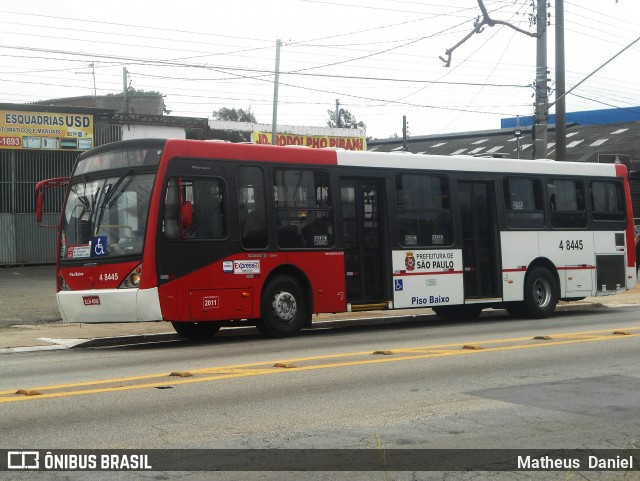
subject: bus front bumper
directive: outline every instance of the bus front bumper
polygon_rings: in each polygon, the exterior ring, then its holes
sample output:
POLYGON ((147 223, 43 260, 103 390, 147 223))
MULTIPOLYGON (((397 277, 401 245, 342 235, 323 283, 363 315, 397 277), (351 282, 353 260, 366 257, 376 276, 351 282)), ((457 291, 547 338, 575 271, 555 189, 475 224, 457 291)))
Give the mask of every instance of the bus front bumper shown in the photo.
POLYGON ((57 293, 57 303, 64 321, 74 323, 113 323, 159 321, 163 319, 162 317, 157 288, 143 290, 139 289, 114 289, 75 291, 61 291, 57 293))

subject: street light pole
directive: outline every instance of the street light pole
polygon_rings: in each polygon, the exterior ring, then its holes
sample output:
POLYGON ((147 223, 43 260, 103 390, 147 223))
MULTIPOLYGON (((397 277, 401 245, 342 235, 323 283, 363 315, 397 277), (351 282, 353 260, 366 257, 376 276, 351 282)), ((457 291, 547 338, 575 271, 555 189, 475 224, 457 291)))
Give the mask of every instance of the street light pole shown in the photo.
POLYGON ((564 0, 556 0, 555 11, 555 38, 555 70, 556 86, 555 90, 556 106, 556 120, 555 124, 556 142, 556 149, 555 160, 564 161, 566 157, 566 118, 565 89, 565 62, 564 39, 564 0))
POLYGON ((548 111, 547 80, 547 13, 546 4, 547 0, 538 0, 537 5, 536 19, 537 29, 537 53, 536 70, 535 93, 535 129, 534 154, 535 158, 545 158, 547 154, 547 133, 548 111))
POLYGON ((277 39, 276 44, 276 59, 275 68, 274 91, 273 109, 272 124, 272 145, 276 145, 277 118, 278 95, 279 79, 280 52, 280 48, 282 43, 280 39, 277 39))

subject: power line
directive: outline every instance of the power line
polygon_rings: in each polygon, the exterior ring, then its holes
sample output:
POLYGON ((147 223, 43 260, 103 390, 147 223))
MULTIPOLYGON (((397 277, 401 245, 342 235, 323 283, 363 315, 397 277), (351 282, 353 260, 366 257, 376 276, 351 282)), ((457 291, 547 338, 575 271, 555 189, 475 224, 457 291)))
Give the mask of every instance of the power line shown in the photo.
MULTIPOLYGON (((388 82, 413 83, 424 84, 433 84, 467 86, 499 87, 520 88, 531 88, 530 84, 504 84, 484 83, 462 82, 430 80, 408 79, 378 77, 325 74, 311 73, 295 71, 291 72, 281 70, 280 75, 287 75, 317 77, 340 79, 365 80, 388 82)), ((193 79, 185 77, 170 77, 138 73, 138 75, 145 77, 179 80, 214 81, 220 79, 207 78, 193 79)), ((234 70, 258 72, 265 72, 264 70, 221 67, 202 67, 206 69, 213 68, 223 70, 234 70)))

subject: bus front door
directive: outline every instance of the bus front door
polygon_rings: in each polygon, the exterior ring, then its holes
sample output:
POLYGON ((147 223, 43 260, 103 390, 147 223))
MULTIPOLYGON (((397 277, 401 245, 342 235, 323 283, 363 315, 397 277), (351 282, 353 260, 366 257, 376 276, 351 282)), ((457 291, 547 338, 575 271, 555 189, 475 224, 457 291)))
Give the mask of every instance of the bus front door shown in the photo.
POLYGON ((460 217, 463 247, 463 277, 465 301, 494 300, 502 297, 501 290, 500 273, 501 269, 499 233, 497 221, 496 204, 494 184, 485 182, 472 182, 460 181, 459 185, 460 217))
POLYGON ((385 292, 383 272, 385 268, 381 209, 384 203, 381 197, 384 186, 381 181, 373 179, 341 179, 341 198, 343 218, 347 301, 355 310, 359 304, 363 308, 371 308, 373 304, 378 304, 382 307, 385 292))

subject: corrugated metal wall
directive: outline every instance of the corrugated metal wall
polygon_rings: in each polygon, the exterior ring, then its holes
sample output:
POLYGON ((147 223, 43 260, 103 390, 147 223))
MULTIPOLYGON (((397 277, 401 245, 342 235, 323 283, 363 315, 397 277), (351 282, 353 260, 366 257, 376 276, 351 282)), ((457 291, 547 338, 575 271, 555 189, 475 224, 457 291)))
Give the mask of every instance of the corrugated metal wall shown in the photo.
POLYGON ((97 146, 103 145, 108 143, 122 140, 122 125, 116 125, 101 123, 96 123, 94 127, 94 145, 97 146))
MULTIPOLYGON (((56 263, 56 229, 38 227, 35 218, 35 196, 34 189, 37 182, 49 178, 69 176, 75 160, 80 153, 77 151, 13 150, 0 150, 0 265, 15 265, 56 263)), ((63 189, 51 189, 46 192, 43 225, 58 225, 60 210, 63 200, 63 189)), ((94 145, 97 146, 122 139, 122 126, 100 123, 95 123, 94 145)))
MULTIPOLYGON (((55 229, 42 228, 37 226, 35 218, 35 196, 34 189, 37 182, 47 178, 68 176, 79 152, 74 151, 1 150, 0 155, 0 232, 0 265, 54 263, 55 259, 56 243, 55 229)), ((46 210, 45 223, 54 225, 58 223, 60 208, 63 198, 63 189, 54 189, 49 192, 45 204, 46 210)))

